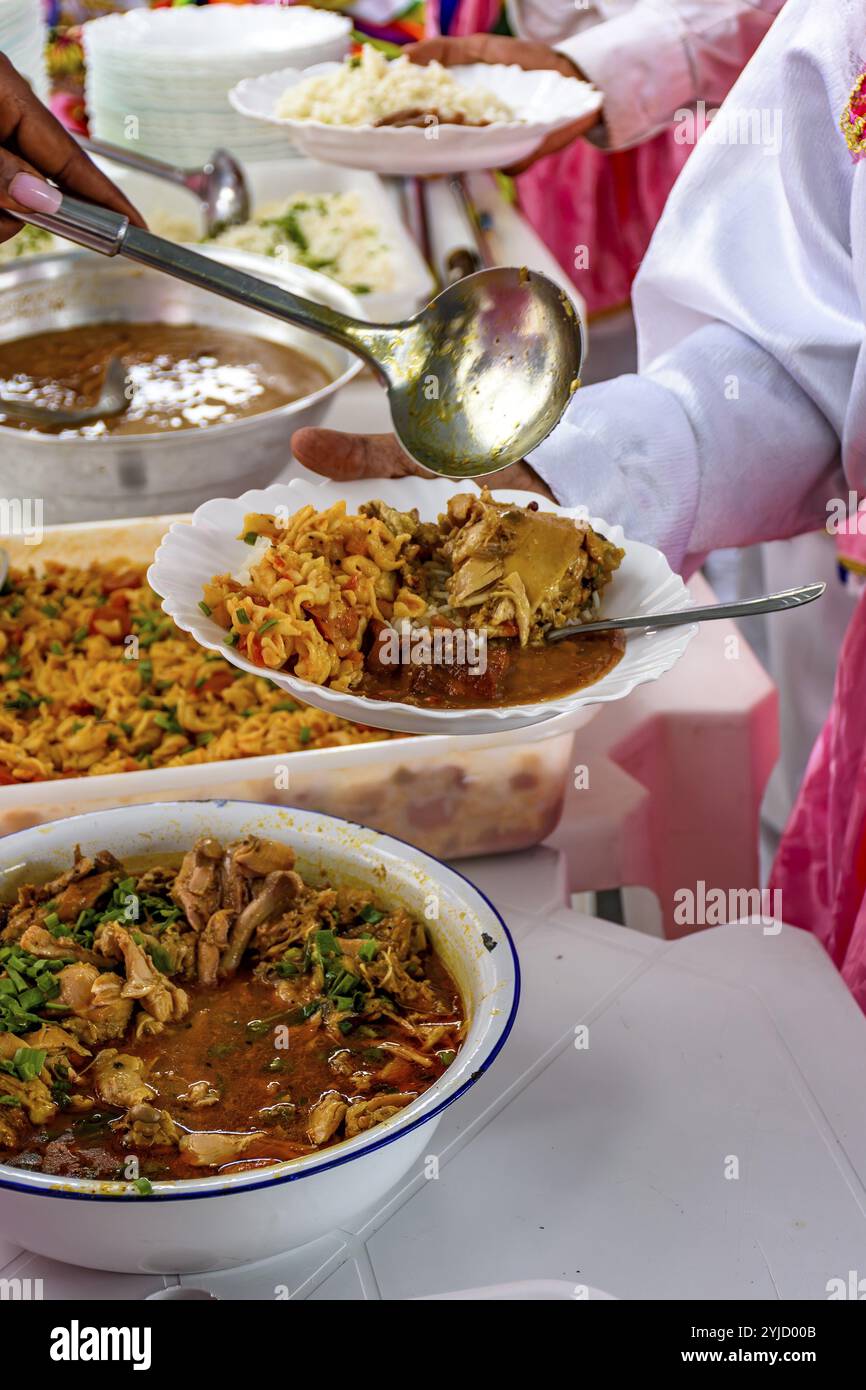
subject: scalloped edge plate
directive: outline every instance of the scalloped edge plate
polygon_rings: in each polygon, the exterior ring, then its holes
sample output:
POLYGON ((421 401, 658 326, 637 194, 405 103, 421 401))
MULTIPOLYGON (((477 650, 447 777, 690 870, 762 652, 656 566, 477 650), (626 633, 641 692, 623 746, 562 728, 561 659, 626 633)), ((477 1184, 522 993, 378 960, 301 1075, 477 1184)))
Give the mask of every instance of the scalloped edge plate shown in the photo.
MULTIPOLYGON (((698 628, 694 625, 630 635, 621 662, 595 684, 566 696, 532 704, 455 710, 422 708, 394 701, 382 701, 314 685, 285 672, 263 670, 225 643, 225 631, 198 608, 204 584, 219 572, 236 572, 250 557, 249 547, 238 538, 246 512, 272 513, 279 505, 294 511, 309 503, 321 511, 344 498, 350 511, 369 499, 380 498, 402 511, 417 507, 423 519, 434 520, 455 493, 470 490, 447 480, 410 477, 398 479, 368 479, 346 483, 309 481, 301 478, 244 493, 239 499, 215 498, 198 507, 189 523, 175 523, 163 538, 147 575, 152 588, 163 598, 162 609, 203 647, 218 652, 239 669, 268 678, 303 702, 354 722, 405 733, 486 734, 526 727, 590 705, 623 699, 640 684, 658 679, 680 659, 698 628)), ((584 520, 627 550, 603 606, 603 616, 668 612, 688 606, 692 600, 682 578, 672 572, 664 555, 652 546, 624 538, 622 528, 588 515, 585 508, 562 508, 532 493, 496 489, 495 498, 523 503, 533 498, 542 509, 584 520)))
POLYGON ((338 70, 340 63, 319 63, 302 70, 287 68, 241 81, 228 94, 233 108, 248 118, 281 127, 296 147, 309 157, 381 173, 412 176, 508 167, 532 154, 552 132, 601 108, 603 95, 589 83, 549 70, 528 72, 516 65, 476 63, 449 69, 463 85, 484 87, 507 102, 515 111, 519 119, 477 127, 440 123, 434 128, 405 127, 343 126, 278 117, 273 113, 276 102, 285 90, 308 77, 338 70))

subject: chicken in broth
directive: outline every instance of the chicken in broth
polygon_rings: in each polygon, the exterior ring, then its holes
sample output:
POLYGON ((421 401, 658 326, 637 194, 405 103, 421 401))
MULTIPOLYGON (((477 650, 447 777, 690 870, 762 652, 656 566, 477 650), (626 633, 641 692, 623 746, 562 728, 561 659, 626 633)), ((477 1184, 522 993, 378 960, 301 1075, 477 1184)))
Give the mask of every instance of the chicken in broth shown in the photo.
POLYGON ((464 1013, 458 989, 431 944, 424 924, 405 910, 383 904, 366 890, 307 883, 295 868, 291 847, 250 835, 226 847, 204 837, 177 862, 165 858, 140 870, 103 850, 89 858, 76 851, 73 867, 48 883, 19 886, 15 900, 0 909, 0 1162, 54 1174, 107 1179, 128 1177, 133 1155, 141 1191, 151 1179, 182 1178, 262 1166, 308 1154, 384 1122, 425 1091, 453 1061, 464 1037, 464 1013))

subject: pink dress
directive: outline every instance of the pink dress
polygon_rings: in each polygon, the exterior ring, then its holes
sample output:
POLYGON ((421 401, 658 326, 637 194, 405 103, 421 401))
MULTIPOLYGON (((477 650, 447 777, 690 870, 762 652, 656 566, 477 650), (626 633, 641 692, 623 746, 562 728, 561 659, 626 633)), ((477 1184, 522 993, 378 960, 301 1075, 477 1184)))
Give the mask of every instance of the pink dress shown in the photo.
MULTIPOLYGON (((771 887, 781 891, 781 914, 786 922, 812 931, 826 948, 861 1007, 866 1011, 866 698, 866 595, 864 591, 855 609, 841 651, 831 712, 816 744, 772 870, 771 887)), ((866 512, 861 512, 838 537, 841 564, 853 575, 866 575, 866 512)))

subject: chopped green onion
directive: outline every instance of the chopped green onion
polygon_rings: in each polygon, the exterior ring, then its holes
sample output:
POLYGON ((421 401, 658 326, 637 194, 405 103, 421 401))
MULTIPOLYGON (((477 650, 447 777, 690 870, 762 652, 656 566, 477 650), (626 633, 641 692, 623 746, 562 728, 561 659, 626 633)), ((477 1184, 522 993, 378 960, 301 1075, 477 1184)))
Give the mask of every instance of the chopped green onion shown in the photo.
POLYGON ((382 921, 387 914, 379 910, 369 903, 361 910, 360 915, 361 919, 366 923, 370 925, 375 925, 382 921))

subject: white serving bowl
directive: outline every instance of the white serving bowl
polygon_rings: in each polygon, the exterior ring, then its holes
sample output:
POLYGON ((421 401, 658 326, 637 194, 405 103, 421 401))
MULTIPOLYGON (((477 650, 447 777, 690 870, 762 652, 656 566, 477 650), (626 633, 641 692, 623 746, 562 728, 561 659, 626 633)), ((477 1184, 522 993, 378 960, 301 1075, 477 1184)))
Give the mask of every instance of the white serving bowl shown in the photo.
POLYGON ((152 1196, 140 1197, 129 1183, 51 1176, 0 1163, 0 1228, 5 1238, 46 1256, 79 1265, 122 1272, 188 1273, 227 1267, 270 1256, 354 1223, 360 1214, 375 1207, 397 1183, 413 1181, 442 1111, 461 1096, 495 1059, 511 1030, 519 995, 519 969, 514 945, 504 923, 487 899, 456 871, 401 841, 336 818, 249 802, 202 801, 129 806, 61 820, 15 833, 0 840, 0 879, 6 895, 35 872, 67 868, 77 843, 86 854, 105 847, 119 857, 187 849, 200 835, 212 835, 226 842, 251 832, 293 845, 302 874, 371 888, 377 895, 423 915, 431 894, 438 900, 438 919, 427 923, 440 954, 459 985, 468 1010, 469 1026, 463 1049, 440 1079, 391 1121, 314 1155, 250 1172, 154 1183, 152 1196))
MULTIPOLYGON (((487 734, 528 727, 562 714, 575 715, 587 706, 622 699, 640 684, 658 679, 679 660, 698 628, 694 625, 630 633, 621 661, 593 685, 545 701, 492 707, 446 709, 370 698, 303 681, 290 673, 258 667, 225 641, 226 632, 199 608, 203 586, 219 573, 236 573, 250 560, 250 549, 241 538, 244 516, 251 512, 291 515, 307 503, 322 511, 345 499, 350 514, 368 500, 381 498, 400 511, 418 510, 422 520, 434 521, 455 493, 477 490, 473 481, 409 477, 397 479, 370 478, 352 482, 313 482, 301 477, 235 498, 215 498, 197 509, 190 524, 174 523, 162 541, 147 575, 152 588, 163 597, 162 607, 184 631, 243 670, 268 678, 306 703, 355 722, 410 734, 487 734)), ((534 499, 541 509, 588 521, 595 529, 625 549, 625 557, 604 595, 599 618, 668 612, 689 607, 691 597, 681 577, 672 572, 664 555, 652 546, 625 538, 621 527, 588 515, 585 508, 564 508, 536 494, 494 487, 494 499, 525 504, 534 499)))
POLYGON ((480 63, 453 67, 449 72, 466 87, 482 87, 508 104, 515 114, 515 119, 482 126, 457 125, 443 122, 423 127, 348 126, 276 116, 275 105, 284 92, 309 77, 337 71, 341 64, 320 62, 301 71, 291 68, 246 78, 229 92, 229 101, 239 114, 283 129, 294 146, 308 157, 388 175, 423 176, 510 167, 534 153, 551 133, 601 109, 602 94, 587 82, 552 71, 526 71, 518 66, 480 63))

